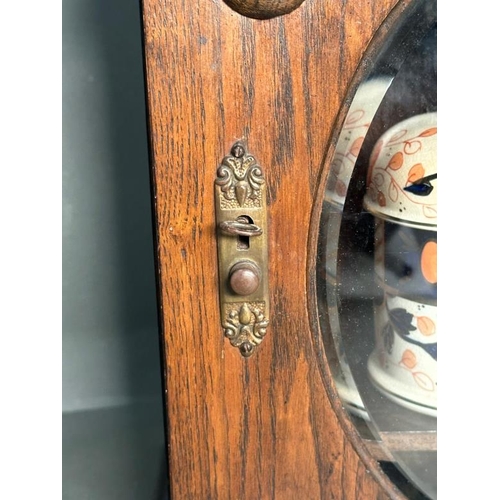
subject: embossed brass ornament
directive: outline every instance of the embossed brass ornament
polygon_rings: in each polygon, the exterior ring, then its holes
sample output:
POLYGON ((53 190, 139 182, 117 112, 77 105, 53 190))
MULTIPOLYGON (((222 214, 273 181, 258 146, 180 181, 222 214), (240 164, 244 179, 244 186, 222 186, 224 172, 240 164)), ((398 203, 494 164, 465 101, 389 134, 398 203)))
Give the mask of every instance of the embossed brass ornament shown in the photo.
POLYGON ((226 320, 223 322, 224 332, 226 336, 230 341, 233 346, 238 347, 242 355, 246 357, 250 356, 253 352, 255 348, 262 340, 265 335, 269 320, 264 317, 265 303, 260 302, 258 303, 244 303, 240 306, 237 304, 231 304, 226 307, 226 320))
POLYGON ((220 299, 221 322, 225 335, 244 357, 251 356, 266 334, 267 328, 269 324, 267 222, 265 181, 262 170, 253 155, 247 153, 244 146, 240 141, 232 146, 231 154, 224 157, 217 171, 215 186, 216 224, 218 247, 220 299))
POLYGON ((240 143, 236 143, 231 150, 231 155, 226 156, 219 167, 217 173, 216 185, 220 187, 220 192, 222 196, 220 201, 223 208, 234 208, 238 205, 241 207, 253 208, 262 206, 262 186, 264 182, 262 170, 252 155, 246 154, 244 147, 240 143))

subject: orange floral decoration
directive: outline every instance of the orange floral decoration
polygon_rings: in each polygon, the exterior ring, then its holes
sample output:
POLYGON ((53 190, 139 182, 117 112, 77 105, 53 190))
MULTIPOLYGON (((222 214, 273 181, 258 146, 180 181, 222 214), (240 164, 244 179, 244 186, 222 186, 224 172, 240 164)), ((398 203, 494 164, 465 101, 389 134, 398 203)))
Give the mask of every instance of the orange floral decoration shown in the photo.
POLYGON ((428 336, 432 335, 436 333, 436 326, 433 320, 430 318, 426 316, 420 316, 416 318, 417 323, 417 327, 419 330, 423 335, 428 336))
POLYGON ((408 175, 407 184, 411 184, 423 178, 425 174, 425 170, 422 165, 421 163, 416 163, 418 164, 413 165, 409 171, 408 175))
POLYGON ((392 170, 398 170, 402 166, 404 161, 404 157, 402 152, 398 152, 393 155, 387 166, 389 168, 392 170))
POLYGON ((415 354, 410 350, 408 349, 404 351, 401 359, 401 363, 405 366, 410 369, 412 369, 416 366, 417 362, 417 360, 415 354))
POLYGON ((437 283, 437 243, 434 241, 428 241, 425 245, 422 251, 421 258, 421 267, 422 273, 424 277, 428 282, 433 284, 437 283))

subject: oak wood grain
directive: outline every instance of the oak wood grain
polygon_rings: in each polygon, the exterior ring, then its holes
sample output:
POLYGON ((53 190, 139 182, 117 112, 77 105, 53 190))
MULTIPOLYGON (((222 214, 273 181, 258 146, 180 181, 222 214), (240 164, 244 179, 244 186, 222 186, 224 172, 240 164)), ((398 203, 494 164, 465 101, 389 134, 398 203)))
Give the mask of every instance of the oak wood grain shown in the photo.
POLYGON ((164 352, 165 389, 168 430, 167 435, 172 499, 373 499, 399 495, 395 490, 380 485, 381 472, 355 450, 331 403, 323 381, 308 312, 308 234, 323 157, 328 148, 332 127, 354 72, 371 37, 396 0, 340 1, 308 0, 288 15, 262 21, 238 15, 221 0, 143 0, 144 42, 157 245, 158 278, 164 352), (242 140, 264 169, 268 189, 270 324, 265 339, 252 357, 245 359, 224 337, 219 318, 216 237, 213 186, 218 164, 236 140, 242 140))

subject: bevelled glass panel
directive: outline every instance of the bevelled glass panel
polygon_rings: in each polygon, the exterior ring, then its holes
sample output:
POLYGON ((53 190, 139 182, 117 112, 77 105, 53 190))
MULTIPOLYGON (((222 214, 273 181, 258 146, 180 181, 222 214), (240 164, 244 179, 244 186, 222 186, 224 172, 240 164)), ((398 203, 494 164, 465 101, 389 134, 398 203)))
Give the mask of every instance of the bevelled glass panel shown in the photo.
POLYGON ((322 334, 335 386, 345 408, 368 448, 379 461, 382 469, 409 498, 437 498, 437 488, 437 136, 436 49, 437 27, 436 1, 418 0, 409 5, 392 24, 383 41, 370 49, 351 90, 352 101, 336 139, 335 153, 328 165, 329 171, 321 218, 317 270, 317 288, 322 334))

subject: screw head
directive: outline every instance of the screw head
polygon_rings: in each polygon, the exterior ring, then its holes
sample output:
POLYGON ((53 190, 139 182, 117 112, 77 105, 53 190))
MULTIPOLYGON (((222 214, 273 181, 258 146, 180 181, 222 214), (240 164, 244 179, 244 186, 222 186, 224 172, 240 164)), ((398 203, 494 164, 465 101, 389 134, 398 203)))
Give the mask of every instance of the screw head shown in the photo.
POLYGON ((242 356, 247 357, 249 357, 252 353, 254 349, 253 345, 250 342, 246 341, 247 342, 243 342, 239 347, 240 352, 242 356))
POLYGON ((245 154, 245 150, 242 144, 238 143, 237 143, 232 147, 231 152, 231 153, 234 157, 238 158, 240 158, 245 154))

